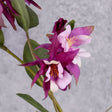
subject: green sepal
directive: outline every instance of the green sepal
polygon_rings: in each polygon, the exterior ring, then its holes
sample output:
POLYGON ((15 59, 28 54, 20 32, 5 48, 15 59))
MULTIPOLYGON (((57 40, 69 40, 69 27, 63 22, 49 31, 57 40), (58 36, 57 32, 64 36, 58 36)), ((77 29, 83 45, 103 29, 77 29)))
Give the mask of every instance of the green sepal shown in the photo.
POLYGON ((75 25, 75 20, 72 20, 67 24, 71 26, 71 30, 73 30, 75 25))
POLYGON ((48 112, 48 110, 46 109, 39 103, 29 95, 25 94, 17 93, 17 95, 29 103, 37 109, 41 111, 42 112, 48 112))

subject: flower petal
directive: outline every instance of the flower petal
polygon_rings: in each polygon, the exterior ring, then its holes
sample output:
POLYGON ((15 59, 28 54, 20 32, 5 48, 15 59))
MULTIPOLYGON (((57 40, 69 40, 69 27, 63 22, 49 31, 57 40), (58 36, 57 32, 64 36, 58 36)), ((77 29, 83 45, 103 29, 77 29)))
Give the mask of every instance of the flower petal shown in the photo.
POLYGON ((47 77, 46 81, 47 83, 50 79, 50 75, 51 67, 49 67, 46 73, 46 79, 47 77))
POLYGON ((41 62, 38 60, 31 62, 19 65, 20 66, 32 66, 37 65, 41 62))
POLYGON ((71 74, 74 75, 76 82, 77 85, 80 73, 80 70, 77 64, 74 64, 72 63, 67 66, 67 70, 70 71, 71 74))
POLYGON ((57 91, 58 90, 58 86, 56 85, 54 81, 50 81, 50 89, 53 93, 57 91))
POLYGON ((37 73, 34 78, 31 84, 31 88, 32 88, 34 84, 38 79, 41 74, 38 72, 37 73))
POLYGON ((65 89, 67 85, 71 82, 72 78, 72 77, 68 72, 64 71, 64 74, 62 79, 59 78, 56 82, 56 83, 60 89, 65 89))
POLYGON ((40 48, 42 48, 49 49, 50 45, 51 44, 44 44, 40 45, 33 50, 36 50, 40 48))
POLYGON ((85 27, 79 27, 72 30, 69 36, 69 38, 72 38, 73 36, 82 35, 88 35, 89 36, 92 32, 94 30, 94 26, 87 26, 85 27))
POLYGON ((67 25, 66 28, 66 30, 58 35, 58 37, 57 37, 59 41, 61 43, 62 49, 63 47, 65 52, 68 51, 69 47, 69 46, 66 39, 67 39, 71 31, 71 29, 70 25, 67 25))
POLYGON ((78 53, 77 55, 81 57, 90 57, 92 55, 90 53, 85 50, 86 49, 81 48, 78 53))
POLYGON ((1 3, 0 6, 0 27, 5 27, 4 22, 2 16, 3 9, 1 3))
POLYGON ((74 51, 72 50, 73 51, 63 52, 59 53, 56 57, 57 61, 60 61, 63 67, 65 67, 72 62, 74 58, 77 54, 79 51, 79 49, 78 49, 74 51))
POLYGON ((78 46, 84 44, 90 43, 91 42, 91 38, 89 36, 85 35, 77 35, 79 36, 74 36, 71 41, 71 46, 78 46))
POLYGON ((50 89, 50 81, 46 82, 46 78, 47 79, 45 76, 43 83, 43 87, 45 95, 44 99, 46 99, 48 95, 48 93, 50 89))
POLYGON ((61 64, 59 62, 58 66, 59 76, 59 78, 63 78, 63 68, 61 64))
POLYGON ((32 0, 25 0, 25 3, 26 1, 29 5, 32 4, 36 7, 40 9, 42 8, 37 4, 37 3, 32 0))
POLYGON ((76 56, 73 60, 72 62, 75 64, 77 64, 80 68, 81 66, 81 58, 78 56, 76 56))

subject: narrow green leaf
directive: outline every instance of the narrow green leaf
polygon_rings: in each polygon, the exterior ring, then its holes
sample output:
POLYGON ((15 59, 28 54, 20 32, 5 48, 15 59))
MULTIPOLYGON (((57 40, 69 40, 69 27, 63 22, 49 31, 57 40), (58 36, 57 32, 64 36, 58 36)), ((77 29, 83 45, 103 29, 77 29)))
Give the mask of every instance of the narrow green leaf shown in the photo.
POLYGON ((75 20, 71 20, 68 24, 71 26, 71 30, 73 30, 75 25, 75 20))
MULTIPOLYGON (((30 62, 34 61, 33 60, 29 47, 28 43, 27 41, 24 47, 23 56, 23 60, 25 63, 30 62)), ((43 48, 39 48, 41 49, 34 50, 34 54, 36 54, 39 58, 43 59, 44 58, 48 58, 47 52, 49 52, 45 49, 43 48)), ((34 49, 38 46, 40 45, 35 41, 30 39, 30 44, 31 42, 32 49, 34 49)), ((30 67, 34 72, 36 75, 37 71, 37 67, 35 66, 30 66, 30 67)), ((30 78, 33 79, 34 77, 26 68, 26 71, 30 78)), ((39 85, 39 83, 37 82, 35 83, 39 85)), ((40 78, 42 81, 41 77, 40 78)))
POLYGON ((2 30, 0 28, 0 46, 1 48, 4 44, 4 36, 2 30))
POLYGON ((28 12, 26 7, 25 2, 24 0, 11 0, 11 3, 13 7, 18 13, 20 15, 17 16, 15 15, 17 22, 25 31, 28 31, 29 26, 30 22, 28 12))
POLYGON ((39 20, 37 15, 30 7, 26 6, 27 7, 28 15, 29 13, 29 18, 30 22, 29 27, 30 28, 37 26, 39 24, 39 20))
POLYGON ((47 110, 40 104, 34 99, 29 95, 25 94, 18 93, 17 95, 29 103, 36 108, 42 112, 48 112, 48 110, 47 110))

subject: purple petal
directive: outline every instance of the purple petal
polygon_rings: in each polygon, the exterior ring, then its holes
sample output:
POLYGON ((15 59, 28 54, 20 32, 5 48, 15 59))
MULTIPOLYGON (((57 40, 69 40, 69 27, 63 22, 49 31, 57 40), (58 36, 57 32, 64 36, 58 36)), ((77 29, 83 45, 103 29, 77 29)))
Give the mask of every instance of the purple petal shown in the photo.
POLYGON ((1 27, 5 27, 4 22, 2 18, 2 14, 3 10, 1 3, 0 6, 0 25, 1 27))
POLYGON ((72 36, 83 35, 88 35, 89 36, 92 32, 94 30, 94 26, 88 26, 84 27, 80 27, 73 29, 70 35, 69 34, 69 38, 74 37, 72 36))
POLYGON ((49 48, 51 44, 44 44, 40 45, 33 50, 35 50, 41 48, 49 49, 49 48))
POLYGON ((78 49, 74 51, 63 52, 59 53, 56 57, 57 61, 60 61, 63 67, 65 67, 69 64, 72 63, 72 62, 74 58, 77 54, 79 51, 79 49, 78 49))
POLYGON ((60 45, 59 41, 57 39, 57 34, 54 34, 54 38, 53 36, 49 50, 49 59, 52 60, 53 60, 53 59, 57 53, 58 48, 59 50, 60 45))
POLYGON ((3 12, 5 16, 12 26, 14 30, 17 30, 15 24, 14 25, 15 19, 12 13, 4 6, 3 7, 3 12))
POLYGON ((48 93, 50 89, 50 81, 46 82, 46 78, 47 80, 46 76, 43 82, 43 90, 44 88, 45 95, 44 99, 46 99, 48 95, 48 93))
POLYGON ((32 88, 34 84, 38 79, 41 74, 39 73, 41 72, 37 72, 37 73, 34 78, 31 84, 31 88, 32 88))
POLYGON ((76 64, 70 63, 72 64, 70 64, 66 67, 69 72, 73 75, 74 75, 76 82, 77 85, 80 73, 80 70, 78 65, 76 64))
POLYGON ((41 9, 41 8, 37 3, 32 0, 25 0, 25 2, 27 2, 30 6, 30 3, 34 5, 36 7, 40 9, 41 9))
POLYGON ((10 10, 16 15, 18 15, 18 14, 14 9, 11 4, 11 1, 7 0, 6 1, 7 5, 10 10))
POLYGON ((45 70, 46 66, 41 60, 40 65, 40 69, 35 76, 32 82, 31 87, 32 87, 39 77, 40 75, 44 75, 45 74, 45 70))
POLYGON ((57 33, 58 34, 62 32, 63 30, 64 32, 64 27, 67 22, 67 20, 62 19, 64 18, 59 18, 58 21, 56 21, 54 26, 53 29, 52 33, 57 33))
POLYGON ((38 60, 35 61, 23 64, 19 65, 22 66, 32 66, 40 64, 40 61, 38 60))
POLYGON ((67 86, 69 86, 67 85, 71 83, 72 77, 68 72, 64 71, 63 78, 60 79, 60 77, 56 82, 57 84, 60 89, 66 89, 67 86))
POLYGON ((79 36, 74 36, 72 39, 71 43, 72 45, 70 46, 77 46, 89 43, 91 42, 91 38, 89 36, 85 35, 77 35, 79 36))

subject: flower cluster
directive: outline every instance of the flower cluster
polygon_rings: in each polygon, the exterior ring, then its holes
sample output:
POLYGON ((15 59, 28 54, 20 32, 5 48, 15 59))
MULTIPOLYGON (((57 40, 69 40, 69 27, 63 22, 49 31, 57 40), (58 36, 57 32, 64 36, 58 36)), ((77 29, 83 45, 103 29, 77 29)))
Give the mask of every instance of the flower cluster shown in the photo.
MULTIPOLYGON (((16 27, 14 22, 15 20, 14 14, 15 15, 19 16, 18 15, 18 14, 14 9, 11 4, 11 0, 0 0, 0 30, 1 28, 1 27, 5 27, 4 20, 3 22, 2 14, 4 14, 4 15, 10 23, 12 26, 15 31, 16 29, 16 27)), ((30 5, 31 4, 32 4, 38 8, 41 9, 41 7, 32 0, 26 0, 24 1, 30 5)))
POLYGON ((94 26, 89 26, 85 27, 75 28, 72 30, 70 25, 68 25, 65 27, 66 22, 67 24, 67 20, 65 20, 62 18, 60 18, 55 24, 52 33, 47 35, 51 43, 45 44, 43 44, 37 47, 36 49, 43 48, 47 49, 48 51, 49 58, 45 59, 39 59, 38 56, 36 61, 35 61, 24 64, 21 66, 28 66, 39 65, 40 67, 40 69, 35 76, 32 82, 31 86, 35 85, 34 84, 40 76, 41 75, 43 75, 44 76, 43 87, 45 94, 45 99, 48 95, 49 90, 53 91, 54 92, 59 89, 63 90, 63 91, 67 90, 68 87, 70 87, 72 78, 72 74, 73 75, 76 81, 76 85, 77 83, 79 78, 80 72, 79 66, 81 65, 80 59, 81 55, 83 57, 87 57, 91 55, 83 49, 78 48, 80 45, 90 43, 91 41, 90 35, 92 32, 94 28, 94 26))

